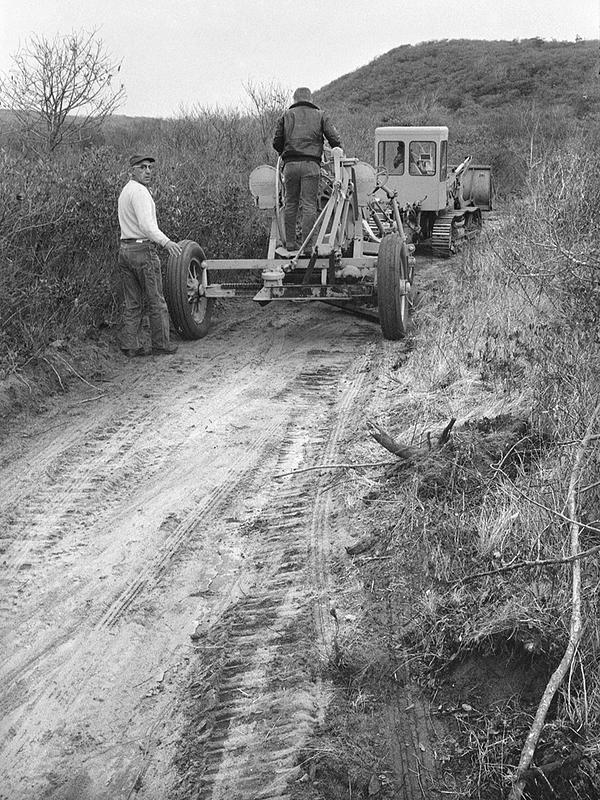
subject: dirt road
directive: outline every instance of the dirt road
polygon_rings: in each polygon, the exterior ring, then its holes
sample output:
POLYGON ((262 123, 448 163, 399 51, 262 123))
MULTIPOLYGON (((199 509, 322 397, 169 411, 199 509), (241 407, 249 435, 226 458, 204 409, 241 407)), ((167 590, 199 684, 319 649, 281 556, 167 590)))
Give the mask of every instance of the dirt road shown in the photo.
POLYGON ((95 389, 83 383, 4 442, 0 472, 1 599, 1 662, 0 797, 7 800, 188 797, 227 800, 286 797, 298 774, 297 755, 324 714, 330 691, 321 668, 330 658, 337 588, 330 556, 342 554, 352 532, 337 520, 340 502, 330 472, 293 472, 317 464, 344 461, 347 444, 363 426, 365 410, 376 402, 400 345, 383 341, 377 325, 321 305, 275 304, 261 310, 247 302, 217 321, 206 340, 182 343, 175 357, 137 359, 117 364, 110 378, 95 389))

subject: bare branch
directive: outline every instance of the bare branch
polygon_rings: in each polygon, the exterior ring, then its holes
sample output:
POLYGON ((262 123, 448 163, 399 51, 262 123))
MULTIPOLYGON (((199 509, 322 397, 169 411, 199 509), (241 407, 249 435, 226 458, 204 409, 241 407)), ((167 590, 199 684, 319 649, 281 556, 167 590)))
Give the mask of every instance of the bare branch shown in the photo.
POLYGON ((388 466, 393 466, 398 462, 384 461, 380 461, 378 462, 371 462, 352 464, 347 463, 333 464, 324 464, 312 466, 274 475, 273 478, 280 478, 310 471, 321 470, 344 469, 358 469, 371 467, 388 466))
MULTIPOLYGON (((393 454, 406 461, 416 461, 425 458, 432 447, 430 434, 428 434, 428 449, 403 444, 398 442, 378 424, 372 421, 367 421, 367 425, 370 435, 383 447, 393 454)), ((437 448, 441 449, 449 440, 452 429, 457 419, 452 418, 438 437, 437 448)))
POLYGON ((61 145, 79 141, 102 125, 107 116, 111 115, 123 101, 125 94, 123 85, 112 88, 113 77, 120 71, 120 63, 114 63, 106 53, 102 41, 96 38, 96 31, 72 33, 49 40, 42 36, 32 36, 13 57, 13 66, 8 74, 0 77, 0 105, 12 110, 19 125, 23 140, 37 152, 39 147, 49 153, 61 145))
MULTIPOLYGON (((570 524, 580 524, 570 517, 555 509, 553 509, 538 501, 530 497, 519 489, 512 481, 511 484, 511 488, 520 496, 528 502, 557 517, 570 524)), ((597 528, 590 524, 590 525, 585 524, 581 526, 584 527, 586 531, 593 533, 600 533, 600 528, 597 528)), ((505 494, 510 495, 506 488, 504 486, 500 486, 500 488, 505 494)))
POLYGON ((514 775, 509 800, 521 800, 526 782, 526 775, 530 767, 540 735, 543 729, 550 704, 557 690, 568 671, 580 641, 582 630, 581 607, 581 564, 580 559, 579 542, 580 525, 577 520, 577 490, 583 469, 585 452, 592 439, 592 428, 600 411, 600 406, 597 406, 591 417, 586 433, 577 450, 570 478, 567 496, 567 503, 570 520, 570 543, 571 557, 576 558, 573 562, 572 581, 572 607, 570 631, 567 647, 561 661, 549 680, 537 710, 534 720, 522 749, 520 760, 514 775))
POLYGON ((371 421, 367 421, 370 435, 383 447, 393 454, 407 461, 413 460, 417 456, 423 456, 419 448, 405 446, 395 440, 384 430, 376 423, 371 421))
POLYGON ((462 584, 470 582, 481 577, 497 575, 523 568, 529 568, 550 566, 571 563, 579 559, 585 558, 600 552, 600 545, 597 545, 579 553, 561 558, 538 559, 534 560, 526 560, 509 564, 495 569, 470 574, 456 581, 455 584, 462 584))

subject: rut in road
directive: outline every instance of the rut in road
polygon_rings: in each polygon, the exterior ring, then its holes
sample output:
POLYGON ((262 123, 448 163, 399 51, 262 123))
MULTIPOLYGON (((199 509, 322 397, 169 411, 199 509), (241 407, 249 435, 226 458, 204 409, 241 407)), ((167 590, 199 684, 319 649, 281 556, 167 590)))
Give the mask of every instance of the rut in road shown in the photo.
MULTIPOLYGON (((73 406, 70 415, 60 404, 49 428, 46 419, 4 450, 5 493, 0 500, 0 528, 4 552, 0 572, 7 599, 0 620, 8 644, 0 663, 2 681, 0 763, 8 771, 0 796, 11 800, 41 796, 84 773, 88 788, 81 799, 125 797, 134 785, 140 798, 165 797, 174 777, 169 765, 181 708, 180 696, 188 670, 197 660, 190 648, 190 635, 199 619, 222 649, 213 647, 205 666, 218 679, 221 661, 212 657, 222 651, 233 682, 237 649, 245 660, 243 675, 256 676, 253 685, 262 686, 260 719, 276 721, 279 708, 292 709, 304 739, 324 706, 317 663, 327 659, 327 551, 328 477, 274 482, 272 475, 334 455, 347 409, 349 427, 355 426, 353 398, 360 392, 373 350, 373 328, 346 317, 332 323, 330 313, 313 312, 308 325, 305 312, 293 309, 249 345, 247 329, 227 330, 225 346, 217 336, 199 350, 191 346, 158 369, 146 361, 128 365, 122 384, 94 405, 73 406), (270 637, 255 637, 249 662, 243 636, 262 621, 272 605, 276 609, 270 637), (320 615, 321 640, 314 635, 313 600, 320 615), (305 636, 317 641, 315 658, 298 654, 310 652, 305 636), (217 368, 228 352, 227 375, 217 368), (282 678, 276 663, 288 655, 282 678), (251 622, 236 626, 236 613, 251 622)), ((212 762, 215 792, 227 773, 225 754, 215 734, 212 762)), ((264 761, 287 773, 296 756, 282 747, 264 761)), ((210 714, 207 729, 216 723, 210 714)))
POLYGON ((331 533, 331 474, 323 472, 274 480, 269 476, 286 472, 297 460, 301 449, 305 463, 327 463, 336 457, 343 432, 356 427, 362 410, 355 400, 364 390, 365 376, 373 358, 372 346, 354 363, 340 394, 341 364, 304 370, 284 396, 295 405, 276 462, 259 471, 258 482, 269 486, 261 499, 265 511, 255 523, 251 534, 261 540, 254 557, 260 574, 250 591, 212 629, 196 631, 200 666, 190 688, 190 723, 181 746, 180 764, 183 774, 181 796, 193 785, 198 797, 213 800, 283 799, 289 796, 289 783, 299 774, 295 765, 298 754, 324 713, 328 697, 320 678, 332 650, 333 619, 331 615, 328 559, 331 533), (325 416, 315 399, 330 397, 330 410, 325 416))
POLYGON ((332 689, 327 674, 335 630, 329 602, 336 592, 336 577, 330 568, 348 540, 338 524, 341 503, 334 473, 313 471, 274 479, 277 474, 344 459, 380 381, 389 369, 390 344, 381 341, 372 325, 334 312, 301 308, 274 313, 272 327, 259 334, 243 319, 200 344, 184 345, 170 362, 130 364, 108 397, 57 415, 54 432, 41 424, 30 444, 25 434, 4 451, 0 474, 5 491, 0 499, 1 579, 4 596, 0 624, 7 646, 1 660, 0 765, 9 775, 0 788, 1 800, 52 798, 82 772, 87 783, 77 784, 78 800, 113 800, 134 793, 141 800, 198 796, 210 800, 285 799, 299 774, 298 755, 325 714, 332 689))
MULTIPOLYGON (((180 631, 173 632, 168 617, 171 605, 181 613, 180 586, 167 586, 174 599, 160 608, 166 622, 148 628, 153 640, 138 653, 131 652, 144 632, 139 621, 177 559, 186 548, 197 553, 204 545, 197 537, 198 525, 216 529, 238 491, 238 483, 254 473, 277 431, 277 421, 265 424, 230 461, 211 445, 219 419, 232 424, 251 407, 272 361, 277 362, 286 346, 285 331, 274 329, 261 336, 254 351, 246 347, 240 359, 230 361, 234 377, 229 381, 207 380, 198 391, 196 370, 190 369, 187 385, 173 380, 173 371, 185 373, 177 364, 196 363, 193 352, 157 372, 150 362, 141 362, 126 374, 127 394, 98 403, 95 414, 75 416, 75 425, 64 419, 64 409, 53 432, 41 431, 21 457, 22 440, 4 449, 4 493, 0 501, 0 579, 3 590, 0 625, 6 646, 0 664, 2 681, 0 766, 11 771, 4 786, 11 798, 30 797, 44 777, 44 767, 60 756, 63 741, 81 736, 78 729, 93 727, 85 721, 111 693, 131 705, 147 688, 135 689, 156 658, 179 664, 189 642, 184 613, 180 631), (185 493, 187 463, 211 466, 211 474, 185 493), (205 425, 199 427, 188 396, 201 400, 205 425), (108 687, 122 666, 124 686, 108 687)), ((97 742, 110 735, 116 718, 124 728, 129 724, 109 712, 98 727, 97 742)), ((209 553, 199 560, 208 568, 223 560, 209 553)), ((223 356, 218 342, 206 360, 223 356)))

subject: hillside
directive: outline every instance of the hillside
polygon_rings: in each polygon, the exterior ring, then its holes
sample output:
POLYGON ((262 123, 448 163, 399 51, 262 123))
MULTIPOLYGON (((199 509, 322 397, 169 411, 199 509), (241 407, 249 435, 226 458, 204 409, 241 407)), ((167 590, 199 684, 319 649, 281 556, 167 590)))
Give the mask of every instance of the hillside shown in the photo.
POLYGON ((484 109, 502 109, 520 101, 544 107, 566 106, 579 118, 597 111, 599 97, 598 76, 598 41, 557 42, 534 39, 507 41, 455 40, 432 41, 398 47, 382 55, 366 65, 331 82, 315 93, 320 104, 331 107, 343 104, 352 112, 369 108, 381 110, 400 105, 421 102, 425 96, 451 111, 480 107, 484 109))

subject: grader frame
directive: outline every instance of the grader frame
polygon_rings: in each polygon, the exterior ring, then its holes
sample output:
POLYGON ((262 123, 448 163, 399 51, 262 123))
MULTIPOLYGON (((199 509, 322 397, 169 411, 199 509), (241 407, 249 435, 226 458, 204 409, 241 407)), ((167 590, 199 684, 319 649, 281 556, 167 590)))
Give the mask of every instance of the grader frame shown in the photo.
POLYGON ((267 257, 263 259, 209 259, 197 242, 183 240, 181 256, 170 256, 167 267, 165 294, 173 325, 182 338, 199 339, 208 333, 213 305, 217 298, 251 297, 261 305, 280 300, 321 301, 379 320, 384 338, 395 340, 405 336, 409 326, 414 265, 413 246, 407 243, 396 192, 388 192, 386 203, 386 230, 375 233, 370 219, 373 194, 379 187, 377 170, 355 158, 346 158, 340 148, 333 148, 330 161, 323 172, 324 186, 320 212, 312 232, 296 254, 289 254, 285 248, 283 217, 285 199, 281 168, 264 165, 256 168, 249 178, 250 190, 259 208, 272 215, 267 257), (260 279, 213 283, 209 276, 216 271, 260 275, 260 279))

